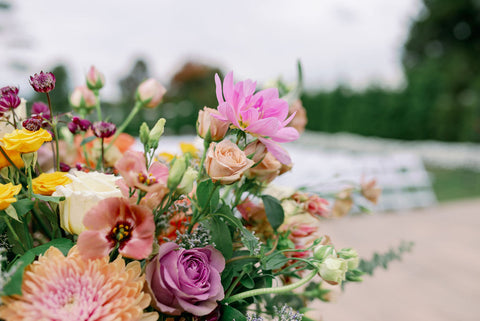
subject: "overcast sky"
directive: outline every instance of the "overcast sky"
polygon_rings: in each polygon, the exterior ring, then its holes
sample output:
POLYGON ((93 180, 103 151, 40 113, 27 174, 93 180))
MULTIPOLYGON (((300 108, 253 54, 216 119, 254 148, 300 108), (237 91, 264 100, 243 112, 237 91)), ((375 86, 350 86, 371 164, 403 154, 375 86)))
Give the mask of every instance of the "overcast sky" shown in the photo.
POLYGON ((59 0, 16 0, 8 13, 0 17, 0 26, 5 27, 0 34, 0 86, 12 83, 28 87, 26 79, 29 74, 50 67, 59 62, 68 63, 76 82, 80 83, 89 66, 94 64, 105 73, 111 85, 107 90, 108 95, 116 94, 114 84, 130 69, 135 58, 140 56, 147 59, 154 75, 165 82, 187 58, 191 58, 219 65, 226 71, 234 70, 236 79, 251 78, 261 82, 282 75, 285 80, 294 80, 296 59, 302 60, 307 88, 325 87, 332 88, 341 81, 359 89, 373 82, 396 87, 402 82, 400 58, 402 45, 406 38, 410 23, 420 10, 420 0, 245 0, 241 1, 207 0, 180 1, 138 0, 134 1, 94 0, 71 1, 59 0), (25 64, 24 71, 6 70, 6 64, 25 64))

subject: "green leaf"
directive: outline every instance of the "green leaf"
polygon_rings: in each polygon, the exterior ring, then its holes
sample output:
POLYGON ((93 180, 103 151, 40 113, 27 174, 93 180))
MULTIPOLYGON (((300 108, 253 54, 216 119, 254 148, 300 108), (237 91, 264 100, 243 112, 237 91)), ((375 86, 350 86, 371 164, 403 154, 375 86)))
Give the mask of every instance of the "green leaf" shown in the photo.
POLYGON ((232 256, 233 252, 233 246, 230 231, 226 223, 217 216, 212 216, 207 222, 211 237, 211 239, 215 244, 216 249, 220 251, 227 260, 232 256))
POLYGON ((35 257, 43 253, 52 246, 58 248, 65 256, 73 245, 72 241, 68 239, 60 238, 39 246, 28 251, 16 260, 16 262, 11 265, 13 269, 16 269, 14 273, 6 284, 3 289, 3 295, 8 295, 21 294, 21 288, 23 280, 23 273, 25 268, 34 261, 35 257))
POLYGON ((250 275, 247 274, 246 273, 240 282, 242 285, 248 289, 253 289, 255 287, 255 283, 253 279, 252 279, 250 275))
POLYGON ((14 203, 12 203, 12 205, 15 209, 18 215, 18 216, 22 217, 23 216, 33 209, 35 202, 29 199, 21 199, 14 203))
POLYGON ((238 321, 247 321, 247 319, 241 312, 236 309, 232 307, 227 305, 223 305, 222 308, 222 317, 220 321, 231 321, 233 320, 238 321))
POLYGON ((5 208, 4 212, 9 216, 15 220, 19 222, 21 222, 17 214, 16 208, 12 206, 14 205, 10 205, 6 208, 5 208))
POLYGON ((94 136, 91 136, 84 138, 81 143, 80 145, 82 146, 96 139, 98 137, 94 136))
POLYGON ((262 261, 263 268, 267 270, 273 270, 278 269, 285 265, 288 261, 289 259, 284 255, 280 252, 277 251, 277 252, 265 257, 262 261))
POLYGON ((49 202, 59 203, 60 201, 64 201, 65 199, 65 197, 63 196, 48 196, 37 194, 33 194, 33 197, 37 198, 37 199, 49 202))
POLYGON ((207 205, 209 197, 214 187, 214 186, 213 182, 209 179, 209 180, 202 181, 197 187, 197 192, 196 192, 198 204, 202 209, 207 205))
POLYGON ((267 218, 273 229, 276 230, 282 223, 283 225, 284 217, 284 211, 282 206, 279 200, 269 195, 262 195, 261 197, 264 205, 267 218))

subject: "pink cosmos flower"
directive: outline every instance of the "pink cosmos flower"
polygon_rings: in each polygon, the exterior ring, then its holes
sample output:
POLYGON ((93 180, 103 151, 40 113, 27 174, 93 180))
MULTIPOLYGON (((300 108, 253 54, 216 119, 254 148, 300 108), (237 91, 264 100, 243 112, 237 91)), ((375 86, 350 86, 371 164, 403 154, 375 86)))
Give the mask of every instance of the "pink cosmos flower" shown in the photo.
POLYGON ((86 213, 83 222, 87 230, 80 234, 77 244, 82 257, 90 259, 101 258, 107 256, 117 245, 119 253, 126 257, 140 260, 146 258, 152 251, 152 246, 154 238, 155 225, 152 211, 148 208, 140 205, 130 205, 127 199, 114 197, 105 199, 100 202, 86 213))
POLYGON ((226 76, 223 82, 223 91, 221 81, 217 73, 215 77, 217 99, 219 103, 218 110, 221 115, 213 115, 218 119, 230 123, 235 127, 252 135, 258 138, 276 158, 282 163, 287 165, 292 162, 287 152, 277 143, 290 142, 298 139, 299 135, 298 131, 291 127, 286 127, 295 116, 295 113, 288 117, 289 107, 287 102, 279 98, 278 89, 274 88, 266 89, 255 93, 256 83, 249 79, 234 84, 233 79, 233 72, 229 72, 226 76))
POLYGON ((139 189, 146 192, 158 192, 166 188, 169 171, 167 166, 159 162, 154 162, 147 171, 145 161, 144 155, 142 152, 130 151, 126 151, 122 158, 117 161, 115 165, 126 184, 130 187, 139 189))

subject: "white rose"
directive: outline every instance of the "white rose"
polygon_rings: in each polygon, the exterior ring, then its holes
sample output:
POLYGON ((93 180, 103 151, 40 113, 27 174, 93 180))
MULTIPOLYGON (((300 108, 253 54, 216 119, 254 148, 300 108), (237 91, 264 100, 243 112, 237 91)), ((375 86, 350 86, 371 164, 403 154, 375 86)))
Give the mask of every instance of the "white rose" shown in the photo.
POLYGON ((85 228, 83 224, 83 220, 85 213, 103 199, 113 197, 121 197, 122 195, 115 183, 119 178, 114 176, 96 172, 75 172, 75 175, 67 175, 73 182, 64 186, 57 186, 55 191, 52 196, 64 196, 66 199, 59 204, 61 227, 66 231, 72 234, 80 234, 85 228))

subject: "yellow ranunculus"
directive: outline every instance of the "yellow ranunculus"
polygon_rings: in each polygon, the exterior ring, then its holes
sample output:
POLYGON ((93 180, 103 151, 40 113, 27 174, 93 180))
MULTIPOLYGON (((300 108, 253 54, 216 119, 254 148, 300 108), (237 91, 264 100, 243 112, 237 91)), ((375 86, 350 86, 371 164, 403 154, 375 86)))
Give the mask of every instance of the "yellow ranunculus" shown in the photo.
POLYGON ((199 157, 199 151, 193 144, 189 143, 181 142, 180 144, 180 148, 183 154, 190 153, 192 157, 197 158, 199 157))
POLYGON ((12 203, 16 202, 17 200, 14 196, 18 194, 20 191, 22 187, 21 185, 14 185, 11 183, 7 183, 9 184, 0 184, 0 210, 4 210, 5 209, 12 203))
POLYGON ((4 144, 4 149, 9 150, 14 150, 21 153, 29 153, 37 151, 41 147, 44 142, 53 140, 51 134, 42 128, 37 131, 30 131, 26 129, 22 129, 20 130, 16 129, 12 132, 6 135, 1 139, 4 144))
POLYGON ((47 195, 48 196, 52 195, 52 193, 56 191, 56 187, 62 185, 62 186, 70 183, 73 181, 65 175, 67 174, 63 172, 55 172, 48 174, 44 173, 32 180, 32 187, 35 194, 47 195))
MULTIPOLYGON (((23 168, 25 166, 24 165, 23 161, 19 152, 14 150, 8 150, 4 149, 5 152, 12 162, 19 168, 23 168)), ((11 164, 1 152, 0 154, 0 169, 9 166, 11 166, 11 164)))

